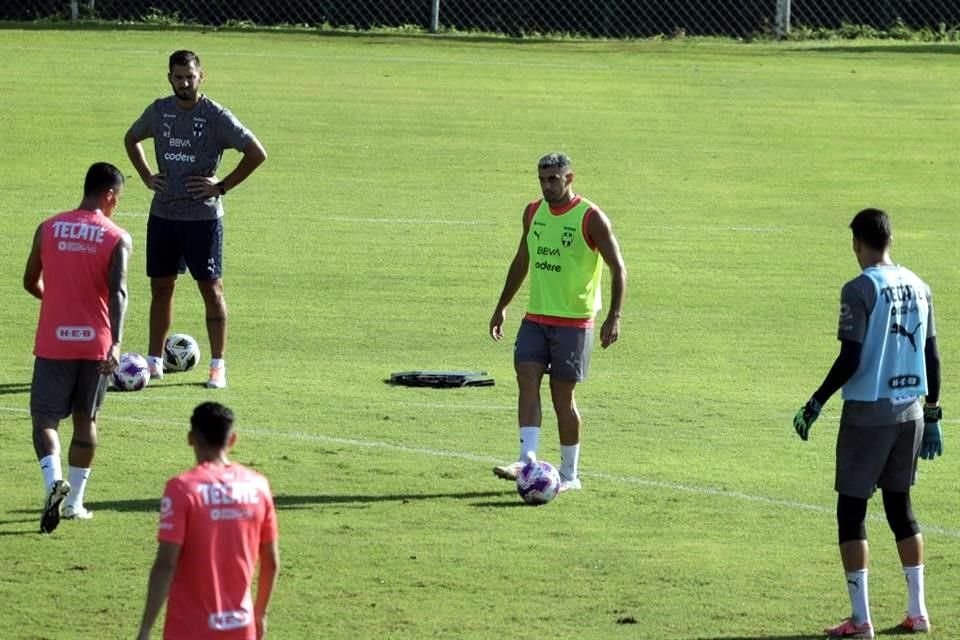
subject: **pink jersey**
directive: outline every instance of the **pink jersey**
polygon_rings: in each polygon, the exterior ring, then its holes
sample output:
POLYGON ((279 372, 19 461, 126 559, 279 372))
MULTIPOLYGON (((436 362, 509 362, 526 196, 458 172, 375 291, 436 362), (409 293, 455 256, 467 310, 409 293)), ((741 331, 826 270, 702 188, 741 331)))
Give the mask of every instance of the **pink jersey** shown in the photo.
POLYGON ((46 220, 41 226, 40 251, 44 289, 35 341, 34 354, 39 357, 63 360, 75 359, 92 360, 104 360, 112 343, 108 301, 109 295, 109 268, 113 252, 125 232, 102 213, 82 210, 76 210, 62 213, 46 220))
POLYGON ((210 463, 203 463, 168 481, 161 503, 158 540, 181 545, 180 554, 168 598, 163 636, 165 640, 255 640, 256 634, 251 587, 261 544, 275 540, 278 534, 273 498, 266 477, 236 463, 226 466, 210 463))

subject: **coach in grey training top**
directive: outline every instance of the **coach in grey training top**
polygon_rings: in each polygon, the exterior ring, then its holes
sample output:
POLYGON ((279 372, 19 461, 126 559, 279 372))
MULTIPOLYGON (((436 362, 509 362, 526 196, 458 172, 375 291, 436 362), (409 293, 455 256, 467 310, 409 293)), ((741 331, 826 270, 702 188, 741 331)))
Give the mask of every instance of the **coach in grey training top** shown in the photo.
POLYGON ((172 320, 172 302, 177 276, 189 269, 204 299, 211 354, 210 375, 206 387, 221 388, 226 387, 225 352, 227 329, 227 313, 222 284, 223 211, 222 198, 243 181, 266 159, 266 152, 256 136, 226 109, 198 92, 204 77, 199 58, 191 51, 176 51, 170 56, 168 79, 175 94, 154 101, 127 132, 124 142, 130 159, 145 185, 154 192, 147 229, 147 274, 151 280, 150 332, 148 358, 152 378, 163 378, 162 351, 172 320), (225 149, 237 149, 243 156, 234 170, 221 179, 216 176, 225 149), (151 171, 141 141, 153 137, 158 172, 151 171))
POLYGON ((136 140, 153 138, 157 165, 164 178, 164 188, 154 194, 149 215, 168 219, 187 220, 210 220, 223 216, 222 200, 219 193, 199 198, 187 189, 187 179, 193 176, 215 177, 224 152, 228 148, 242 152, 255 137, 230 111, 206 96, 202 96, 190 111, 179 109, 177 96, 168 96, 154 101, 131 127, 130 132, 136 140))

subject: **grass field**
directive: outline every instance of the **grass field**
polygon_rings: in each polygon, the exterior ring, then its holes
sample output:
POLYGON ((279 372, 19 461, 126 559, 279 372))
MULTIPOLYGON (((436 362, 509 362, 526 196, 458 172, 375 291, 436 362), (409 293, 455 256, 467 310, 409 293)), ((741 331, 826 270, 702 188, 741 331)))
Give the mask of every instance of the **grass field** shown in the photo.
MULTIPOLYGON (((810 639, 849 612, 835 541, 833 451, 840 401, 834 398, 804 444, 789 423, 833 362, 839 288, 857 273, 846 224, 865 205, 888 209, 895 224, 894 256, 934 286, 944 374, 945 456, 923 464, 913 500, 927 541, 927 600, 937 638, 960 637, 960 437, 960 294, 958 48, 857 43, 812 46, 682 42, 523 42, 170 31, 5 31, 0 35, 0 54, 6 62, 0 111, 1 323, 6 348, 0 366, 0 639, 133 638, 153 554, 158 499, 166 478, 191 465, 185 422, 194 404, 215 397, 236 410, 242 438, 233 458, 270 476, 278 505, 284 567, 270 616, 273 638, 810 639), (133 174, 122 147, 122 135, 151 99, 168 93, 165 56, 178 47, 198 51, 209 74, 204 88, 255 131, 271 155, 266 165, 227 198, 226 291, 231 313, 228 390, 203 390, 204 370, 170 376, 138 394, 109 394, 100 422, 101 439, 87 500, 97 517, 39 536, 40 476, 30 445, 28 399, 37 304, 20 286, 33 228, 44 216, 77 205, 87 164, 107 159, 133 174), (517 454, 511 340, 491 342, 486 326, 518 239, 521 207, 538 195, 534 161, 554 148, 572 154, 578 190, 601 205, 613 221, 631 274, 620 343, 594 355, 590 380, 577 391, 585 422, 582 455, 584 490, 539 509, 522 508, 511 486, 493 478, 489 468, 517 454), (447 391, 392 388, 382 382, 389 372, 414 368, 482 368, 497 378, 496 387, 447 391)), ((143 266, 148 191, 131 177, 116 219, 135 237, 126 348, 145 350, 149 288, 143 266)), ((906 590, 879 501, 871 506, 873 622, 885 633, 903 617, 906 590)), ((200 297, 187 278, 177 294, 174 330, 206 339, 200 297)), ((540 456, 560 460, 553 415, 546 411, 540 456)), ((512 336, 526 300, 522 291, 505 327, 512 336)))

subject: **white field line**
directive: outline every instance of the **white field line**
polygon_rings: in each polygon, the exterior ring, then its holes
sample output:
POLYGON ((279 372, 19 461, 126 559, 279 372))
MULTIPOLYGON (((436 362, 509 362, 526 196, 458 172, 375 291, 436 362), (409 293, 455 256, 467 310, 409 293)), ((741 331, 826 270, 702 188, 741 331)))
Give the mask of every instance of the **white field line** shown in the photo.
MULTIPOLYGON (((771 506, 830 515, 834 514, 834 507, 768 497, 714 487, 693 485, 597 472, 582 472, 582 476, 610 482, 615 484, 639 486, 662 490, 732 499, 771 506)), ((244 427, 243 433, 274 439, 283 439, 332 444, 361 448, 380 449, 423 456, 459 459, 490 464, 503 461, 492 456, 463 452, 402 445, 381 441, 331 436, 294 431, 278 431, 273 429, 254 427, 244 427)), ((935 533, 947 537, 960 539, 960 530, 948 528, 929 523, 922 523, 924 533, 935 533)), ((122 417, 113 419, 119 421, 169 426, 185 426, 179 422, 122 417)), ((0 407, 0 412, 27 413, 26 409, 0 407)), ((875 522, 885 522, 884 517, 873 513, 868 519, 875 522)))

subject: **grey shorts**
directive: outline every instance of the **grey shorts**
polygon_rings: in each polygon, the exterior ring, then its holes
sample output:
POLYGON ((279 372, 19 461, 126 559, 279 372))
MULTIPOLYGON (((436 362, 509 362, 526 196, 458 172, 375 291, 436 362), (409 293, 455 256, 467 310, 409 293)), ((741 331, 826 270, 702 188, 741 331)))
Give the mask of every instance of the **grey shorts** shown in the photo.
POLYGON ((30 402, 31 415, 48 417, 58 421, 69 417, 74 413, 95 417, 103 402, 107 386, 107 377, 98 373, 98 362, 88 360, 56 360, 36 357, 31 387, 30 402))
POLYGON ((854 424, 841 418, 836 448, 836 468, 835 489, 838 493, 864 499, 870 498, 878 487, 905 494, 914 483, 917 463, 917 458, 922 438, 924 426, 922 418, 891 424, 876 426, 854 424))
POLYGON ((515 344, 514 363, 535 362, 544 365, 548 373, 557 380, 582 382, 586 379, 593 343, 593 328, 585 328, 553 326, 541 324, 526 319, 521 322, 515 344))

